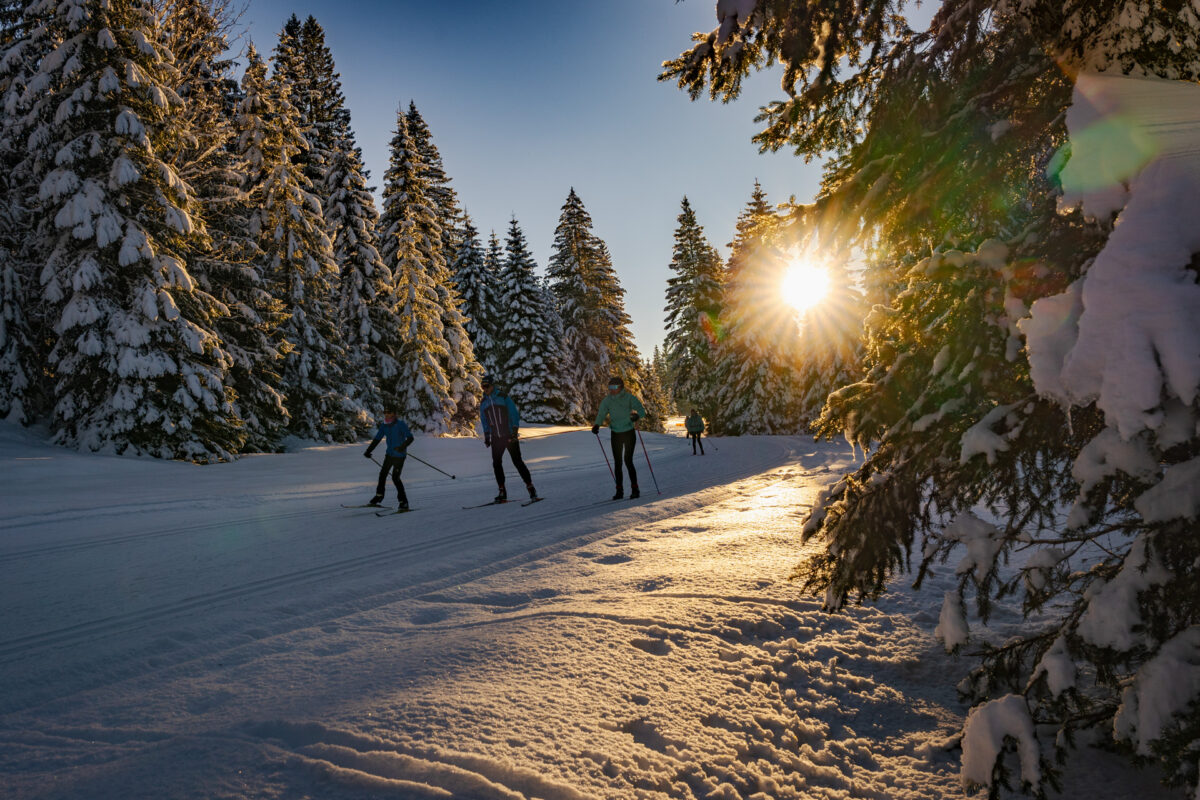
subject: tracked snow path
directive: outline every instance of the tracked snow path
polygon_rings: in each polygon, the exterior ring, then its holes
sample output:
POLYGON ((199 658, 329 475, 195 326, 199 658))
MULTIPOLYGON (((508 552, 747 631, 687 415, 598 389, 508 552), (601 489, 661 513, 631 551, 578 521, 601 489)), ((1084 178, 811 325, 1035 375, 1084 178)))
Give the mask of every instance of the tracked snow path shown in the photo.
MULTIPOLYGON (((525 453, 545 502, 461 511, 462 500, 494 491, 486 452, 475 440, 428 441, 416 453, 459 477, 455 482, 410 463, 404 476, 416 511, 391 519, 337 507, 369 494, 375 471, 355 447, 316 448, 211 468, 82 456, 0 440, 6 476, 0 520, 0 787, 16 798, 594 798, 958 798, 957 755, 942 746, 962 713, 947 678, 966 668, 941 654, 931 632, 940 595, 830 616, 786 578, 800 557, 795 531, 820 487, 849 463, 844 448, 788 438, 717 440, 720 451, 700 458, 678 438, 646 437, 663 495, 643 471, 641 502, 589 505, 612 490, 593 436, 580 432, 526 443, 525 453)), ((1163 797, 1148 779, 1103 769, 1087 771, 1092 798, 1163 797)))

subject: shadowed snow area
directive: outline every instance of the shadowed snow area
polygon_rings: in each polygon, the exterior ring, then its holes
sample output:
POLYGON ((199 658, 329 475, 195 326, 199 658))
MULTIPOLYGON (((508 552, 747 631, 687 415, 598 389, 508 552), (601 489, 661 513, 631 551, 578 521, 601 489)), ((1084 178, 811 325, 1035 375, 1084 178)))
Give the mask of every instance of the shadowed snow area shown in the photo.
MULTIPOLYGON (((786 578, 800 558, 799 526, 817 492, 852 463, 847 447, 785 436, 706 440, 707 456, 693 456, 683 438, 644 435, 662 495, 658 495, 639 446, 640 500, 607 502, 613 484, 591 433, 526 428, 522 448, 544 502, 463 510, 494 495, 489 455, 477 439, 418 439, 411 452, 457 477, 453 480, 410 460, 403 472, 413 513, 376 519, 373 509, 342 509, 370 498, 377 472, 358 446, 318 446, 211 467, 76 454, 42 445, 24 431, 0 424, 0 787, 13 798, 546 798, 962 798, 955 736, 965 711, 952 689, 970 662, 947 657, 932 634, 952 567, 917 595, 898 585, 883 603, 830 616, 786 578)), ((1068 768, 1069 798, 1174 797, 1145 776, 1093 752, 1068 768)), ((525 495, 508 462, 510 498, 525 495)), ((993 629, 1021 622, 1001 614, 993 629)))

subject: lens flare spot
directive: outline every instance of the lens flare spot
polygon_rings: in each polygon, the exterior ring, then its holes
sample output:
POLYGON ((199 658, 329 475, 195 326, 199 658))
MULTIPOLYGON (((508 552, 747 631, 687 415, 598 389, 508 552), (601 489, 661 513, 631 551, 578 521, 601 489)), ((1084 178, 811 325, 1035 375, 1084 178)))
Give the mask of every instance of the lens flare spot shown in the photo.
POLYGON ((782 299, 799 312, 803 313, 819 304, 830 291, 830 279, 826 270, 807 262, 799 261, 791 264, 786 271, 780 289, 782 299))

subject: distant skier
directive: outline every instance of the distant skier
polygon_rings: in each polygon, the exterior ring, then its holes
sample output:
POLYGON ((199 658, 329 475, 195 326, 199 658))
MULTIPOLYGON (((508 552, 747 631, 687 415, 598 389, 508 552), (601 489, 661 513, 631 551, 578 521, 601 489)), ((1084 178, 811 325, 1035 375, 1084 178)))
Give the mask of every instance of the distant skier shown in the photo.
POLYGON ((636 439, 634 423, 647 412, 640 400, 624 389, 624 381, 620 376, 614 376, 609 380, 608 387, 609 393, 602 401, 592 429, 593 434, 597 435, 607 416, 611 433, 611 446, 614 459, 616 491, 612 499, 620 499, 624 497, 622 464, 628 470, 630 481, 630 499, 640 497, 633 457, 636 439))
POLYGON ((700 437, 705 428, 704 422, 698 411, 694 408, 692 408, 689 415, 685 419, 685 428, 692 445, 693 455, 696 454, 698 444, 700 455, 704 455, 704 448, 700 437))
POLYGON ((404 510, 409 508, 405 490, 400 478, 401 472, 405 462, 407 448, 414 440, 410 430, 404 421, 400 420, 395 410, 387 410, 384 416, 384 423, 380 425, 374 438, 364 454, 366 458, 371 458, 373 451, 383 438, 387 439, 384 459, 380 470, 376 495, 369 501, 369 505, 379 505, 384 498, 387 475, 391 471, 399 502, 398 508, 404 510))
POLYGON ((493 502, 500 503, 507 502, 504 470, 502 463, 503 453, 507 451, 520 476, 524 480, 530 499, 535 500, 538 496, 532 481, 531 475, 521 456, 519 440, 519 413, 513 399, 495 392, 495 382, 492 375, 486 373, 480 381, 484 395, 480 403, 479 410, 485 445, 491 448, 493 468, 498 486, 498 494, 493 502))

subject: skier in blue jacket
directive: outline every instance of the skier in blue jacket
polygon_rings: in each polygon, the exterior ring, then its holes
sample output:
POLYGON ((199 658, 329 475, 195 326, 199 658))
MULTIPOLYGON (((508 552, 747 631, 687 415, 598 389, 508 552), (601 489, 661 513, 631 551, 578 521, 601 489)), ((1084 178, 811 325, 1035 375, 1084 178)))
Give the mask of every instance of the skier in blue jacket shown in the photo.
POLYGON ((613 500, 624 498, 622 464, 628 472, 631 486, 630 499, 641 497, 633 462, 634 448, 636 441, 635 422, 647 413, 640 400, 625 389, 623 379, 619 376, 613 376, 608 383, 609 394, 603 398, 591 432, 598 436, 600 427, 608 417, 611 434, 611 446, 614 460, 616 489, 613 500))
POLYGON ((519 441, 519 412, 512 399, 495 391, 495 379, 488 373, 481 378, 481 385, 484 395, 479 406, 479 410, 485 445, 491 448, 493 468, 498 485, 498 494, 495 499, 495 503, 507 502, 504 470, 502 464, 503 453, 507 451, 520 476, 524 481, 531 500, 536 499, 537 495, 530 473, 521 456, 519 441))
POLYGON ((410 430, 404 421, 400 420, 395 410, 386 410, 384 417, 384 423, 380 425, 375 436, 364 454, 366 458, 371 458, 373 450, 385 436, 387 441, 384 458, 379 475, 376 495, 369 501, 369 505, 379 505, 384 498, 387 475, 391 471, 399 502, 398 508, 405 511, 408 507, 406 493, 400 477, 406 458, 406 449, 414 440, 410 430))

